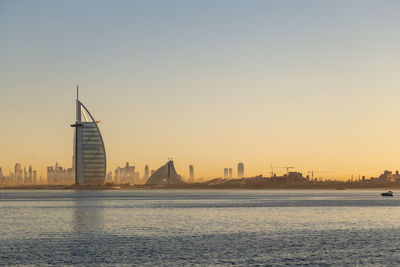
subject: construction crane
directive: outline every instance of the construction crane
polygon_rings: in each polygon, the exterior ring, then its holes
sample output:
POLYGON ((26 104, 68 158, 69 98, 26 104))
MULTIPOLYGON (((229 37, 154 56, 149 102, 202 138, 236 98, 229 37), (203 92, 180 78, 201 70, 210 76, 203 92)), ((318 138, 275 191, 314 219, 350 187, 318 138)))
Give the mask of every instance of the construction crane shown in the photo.
POLYGON ((274 175, 274 173, 272 163, 270 165, 271 170, 270 175, 271 173, 271 179, 274 175))

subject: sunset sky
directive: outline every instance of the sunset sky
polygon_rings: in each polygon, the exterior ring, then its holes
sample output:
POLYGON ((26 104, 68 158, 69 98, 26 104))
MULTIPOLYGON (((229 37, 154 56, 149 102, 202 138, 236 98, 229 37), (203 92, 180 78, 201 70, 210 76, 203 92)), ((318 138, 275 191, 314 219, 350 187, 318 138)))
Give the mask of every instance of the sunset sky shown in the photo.
MULTIPOLYGON (((33 166, 45 178, 45 168, 58 162, 66 168, 72 165, 73 130, 69 125, 74 123, 76 84, 80 85, 80 98, 100 123, 107 153, 108 172, 128 161, 134 164, 142 174, 146 163, 155 170, 172 156, 179 174, 188 177, 188 164, 194 164, 196 177, 210 178, 223 176, 223 167, 232 167, 236 176, 237 162, 245 162, 245 176, 269 175, 271 162, 274 166, 293 166, 305 175, 308 170, 327 171, 320 176, 347 179, 352 175, 376 176, 385 169, 400 170, 400 1, 234 1, 230 0, 190 1, 0 1, 0 165, 6 175, 13 170, 15 162, 33 166)), ((278 175, 286 170, 277 168, 278 175)))

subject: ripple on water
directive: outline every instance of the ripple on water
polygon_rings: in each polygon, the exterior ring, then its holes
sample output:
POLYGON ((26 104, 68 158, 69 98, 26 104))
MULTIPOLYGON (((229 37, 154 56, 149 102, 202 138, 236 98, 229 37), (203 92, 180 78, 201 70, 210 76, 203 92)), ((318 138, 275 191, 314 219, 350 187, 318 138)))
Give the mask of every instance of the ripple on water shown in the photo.
POLYGON ((232 191, 228 190, 198 191, 67 191, 2 191, 0 201, 0 263, 7 265, 139 265, 143 266, 166 265, 366 265, 400 265, 399 243, 400 199, 387 200, 377 197, 378 192, 372 191, 345 192, 325 191, 232 191))

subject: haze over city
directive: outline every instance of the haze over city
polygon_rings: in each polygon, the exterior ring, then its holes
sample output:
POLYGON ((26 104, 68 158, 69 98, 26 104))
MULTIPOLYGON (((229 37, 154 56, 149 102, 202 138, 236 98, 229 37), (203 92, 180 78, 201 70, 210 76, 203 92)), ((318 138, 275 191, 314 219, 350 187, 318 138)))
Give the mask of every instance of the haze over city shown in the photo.
POLYGON ((198 0, 67 0, 0 0, 0 265, 17 266, 400 266, 400 225, 400 0, 198 0))
POLYGON ((288 2, 274 1, 214 1, 120 2, 117 6, 105 1, 70 1, 66 2, 34 1, 0 1, 1 58, 0 63, 0 119, 1 123, 0 164, 6 174, 12 171, 16 162, 26 166, 32 164, 40 176, 45 176, 46 168, 56 162, 65 167, 72 166, 73 129, 69 125, 75 122, 75 85, 80 84, 80 98, 101 123, 99 124, 107 150, 107 169, 112 170, 131 161, 142 173, 146 164, 155 170, 172 157, 178 173, 188 177, 188 166, 193 163, 197 177, 208 178, 221 177, 225 167, 236 168, 238 162, 245 162, 246 176, 268 175, 271 163, 277 166, 294 166, 296 171, 322 170, 322 177, 347 179, 352 175, 376 176, 386 169, 400 170, 399 152, 400 78, 398 71, 400 66, 399 1, 353 1, 344 3, 315 1, 288 2))

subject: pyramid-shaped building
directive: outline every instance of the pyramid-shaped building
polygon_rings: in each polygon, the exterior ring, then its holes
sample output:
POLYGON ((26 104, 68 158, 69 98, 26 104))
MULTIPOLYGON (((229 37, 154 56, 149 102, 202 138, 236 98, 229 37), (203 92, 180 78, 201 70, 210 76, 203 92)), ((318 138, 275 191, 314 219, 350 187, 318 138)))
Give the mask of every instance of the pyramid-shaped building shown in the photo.
POLYGON ((146 185, 175 185, 186 184, 186 182, 181 179, 180 175, 178 175, 174 167, 173 161, 171 160, 166 163, 166 164, 162 166, 153 173, 148 180, 147 179, 146 185))

